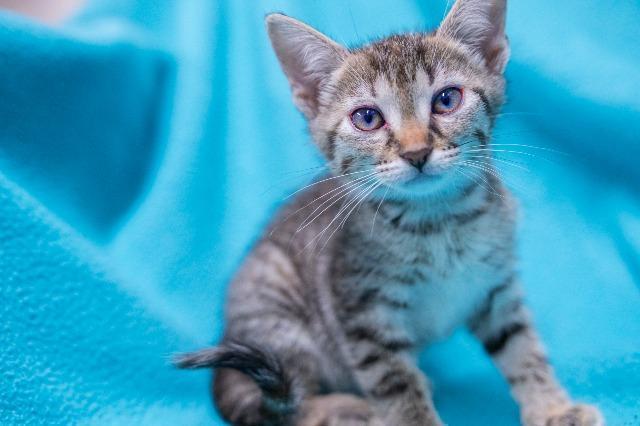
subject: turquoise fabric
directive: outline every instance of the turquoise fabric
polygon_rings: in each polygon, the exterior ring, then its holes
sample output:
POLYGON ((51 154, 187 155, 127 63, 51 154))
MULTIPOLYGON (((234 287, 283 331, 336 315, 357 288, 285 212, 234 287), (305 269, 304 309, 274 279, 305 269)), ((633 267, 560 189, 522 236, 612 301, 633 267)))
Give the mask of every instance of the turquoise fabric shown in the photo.
MULTIPOLYGON (((203 347, 219 337, 226 281, 277 204, 314 174, 296 172, 321 163, 306 133, 303 119, 290 102, 287 84, 268 45, 262 19, 268 11, 281 11, 304 20, 349 45, 399 31, 433 28, 444 14, 445 1, 407 0, 300 1, 198 0, 93 0, 81 14, 58 29, 48 29, 7 13, 0 13, 0 385, 0 424, 222 424, 209 402, 207 372, 176 372, 167 361, 172 353, 203 347)), ((521 201, 521 270, 530 303, 561 380, 578 400, 599 404, 611 425, 640 425, 640 145, 640 48, 640 4, 635 0, 600 1, 592 0, 511 0, 509 28, 513 57, 508 70, 509 100, 496 132, 496 143, 526 144, 548 149, 513 147, 530 155, 502 152, 500 158, 519 161, 528 171, 501 162, 505 177, 521 201)), ((502 379, 474 341, 463 332, 425 352, 421 365, 434 380, 436 404, 450 425, 517 425, 517 410, 502 379)))

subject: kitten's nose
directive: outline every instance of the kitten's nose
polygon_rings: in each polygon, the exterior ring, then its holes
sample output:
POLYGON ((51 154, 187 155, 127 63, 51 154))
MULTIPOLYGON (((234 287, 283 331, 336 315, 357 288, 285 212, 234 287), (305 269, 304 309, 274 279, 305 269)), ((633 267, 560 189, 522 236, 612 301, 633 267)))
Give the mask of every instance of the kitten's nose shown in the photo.
POLYGON ((404 159, 421 172, 422 168, 426 163, 429 157, 433 150, 433 147, 429 146, 424 146, 426 147, 416 150, 405 151, 400 153, 400 157, 404 159))

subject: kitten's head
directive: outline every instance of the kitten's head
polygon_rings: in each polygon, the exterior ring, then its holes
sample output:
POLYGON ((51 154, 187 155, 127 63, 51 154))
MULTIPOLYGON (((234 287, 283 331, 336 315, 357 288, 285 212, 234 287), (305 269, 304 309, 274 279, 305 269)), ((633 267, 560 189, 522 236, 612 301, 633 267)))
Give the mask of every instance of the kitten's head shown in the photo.
POLYGON ((458 0, 438 30, 430 34, 416 33, 393 36, 357 49, 347 49, 308 26, 287 16, 276 14, 267 16, 267 28, 274 48, 292 88, 294 102, 307 118, 314 140, 327 158, 334 173, 347 175, 355 179, 370 176, 398 195, 433 194, 459 187, 460 183, 477 174, 487 152, 484 147, 488 142, 495 115, 503 102, 504 86, 503 72, 510 54, 505 32, 506 0, 458 0))

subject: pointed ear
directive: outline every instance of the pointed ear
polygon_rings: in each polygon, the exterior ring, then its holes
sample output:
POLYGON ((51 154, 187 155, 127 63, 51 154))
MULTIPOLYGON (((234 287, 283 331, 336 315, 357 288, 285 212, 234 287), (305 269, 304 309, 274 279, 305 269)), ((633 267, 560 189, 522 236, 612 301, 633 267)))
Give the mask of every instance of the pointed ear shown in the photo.
POLYGON ((347 50, 327 37, 302 22, 281 14, 271 14, 266 17, 267 30, 273 47, 283 69, 291 85, 294 102, 307 118, 312 119, 317 115, 319 95, 322 85, 339 66, 347 55, 347 50))
POLYGON ((442 36, 454 39, 470 48, 482 57, 490 70, 495 73, 503 73, 508 61, 510 52, 507 38, 505 32, 506 10, 506 0, 457 0, 450 12, 441 25, 437 33, 442 36))

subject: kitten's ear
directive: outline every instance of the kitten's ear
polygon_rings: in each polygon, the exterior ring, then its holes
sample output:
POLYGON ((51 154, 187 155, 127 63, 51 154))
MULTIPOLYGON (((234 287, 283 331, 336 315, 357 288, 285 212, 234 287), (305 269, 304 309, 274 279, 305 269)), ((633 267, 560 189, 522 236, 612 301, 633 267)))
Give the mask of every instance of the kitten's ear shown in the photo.
POLYGON ((268 32, 272 45, 292 88, 293 98, 297 107, 310 119, 316 117, 318 110, 318 98, 322 84, 327 80, 331 73, 337 69, 347 55, 347 50, 327 37, 302 22, 281 14, 271 14, 266 17, 266 23, 268 32))
POLYGON ((481 56, 491 71, 497 73, 503 73, 509 58, 510 50, 505 32, 506 10, 506 0, 457 0, 438 30, 438 35, 452 38, 466 45, 481 56))

